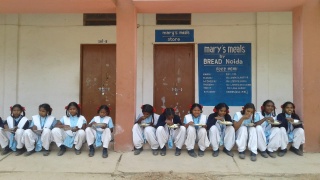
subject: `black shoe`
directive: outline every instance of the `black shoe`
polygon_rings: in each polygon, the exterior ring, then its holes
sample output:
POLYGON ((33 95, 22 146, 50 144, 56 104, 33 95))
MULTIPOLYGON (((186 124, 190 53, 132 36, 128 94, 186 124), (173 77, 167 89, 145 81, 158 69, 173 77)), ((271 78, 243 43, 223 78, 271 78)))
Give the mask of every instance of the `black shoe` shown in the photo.
POLYGON ((219 149, 215 151, 213 151, 212 155, 213 157, 217 157, 219 154, 219 149))
POLYGON ((166 146, 165 146, 161 149, 160 154, 161 156, 165 156, 166 154, 166 146))
POLYGON ((239 152, 239 158, 241 159, 245 159, 245 151, 241 152, 239 152))
POLYGON ((296 154, 300 156, 303 156, 303 152, 298 149, 294 148, 296 147, 291 146, 290 148, 290 152, 291 151, 296 154))
POLYGON ((63 144, 62 146, 61 144, 60 149, 57 155, 60 156, 61 156, 66 152, 66 148, 63 144))
POLYGON ((282 149, 284 150, 280 150, 278 153, 278 156, 281 157, 282 157, 287 153, 287 149, 282 149))
POLYGON ((261 156, 265 158, 268 158, 268 155, 266 151, 260 151, 261 156))
POLYGON ((224 152, 229 156, 233 157, 234 156, 233 152, 229 151, 224 147, 223 149, 223 153, 224 152))
POLYGON ((196 158, 197 156, 198 155, 194 152, 193 148, 192 150, 188 150, 188 154, 192 157, 196 158))
POLYGON ((137 149, 135 147, 134 151, 134 155, 139 155, 143 150, 142 146, 141 148, 137 149))
POLYGON ((90 147, 89 152, 89 157, 93 157, 95 152, 95 150, 93 146, 93 145, 88 146, 90 147))
POLYGON ((158 149, 152 149, 152 154, 155 156, 159 155, 158 154, 158 149))
POLYGON ((6 146, 3 150, 1 154, 1 155, 5 155, 11 152, 12 150, 8 147, 10 146, 6 146))
POLYGON ((102 158, 103 156, 103 158, 107 158, 108 156, 108 152, 107 148, 103 148, 102 158))
POLYGON ((199 149, 198 154, 199 157, 203 157, 205 153, 203 153, 205 152, 199 149))
POLYGON ((30 151, 28 151, 23 155, 25 156, 29 156, 34 153, 35 153, 35 149, 34 149, 30 151))
POLYGON ((50 150, 44 150, 43 155, 44 156, 48 156, 50 154, 50 150))
POLYGON ((251 161, 256 161, 256 154, 252 152, 251 151, 250 158, 251 161))
POLYGON ((14 155, 19 156, 25 152, 25 149, 23 148, 19 149, 17 149, 16 152, 16 154, 14 155))
POLYGON ((75 153, 76 155, 80 155, 81 154, 81 150, 79 148, 79 150, 75 148, 75 153))
POLYGON ((274 152, 271 152, 267 150, 268 151, 266 151, 268 155, 272 158, 276 158, 276 156, 274 152))
POLYGON ((179 156, 181 153, 181 149, 180 149, 176 147, 175 156, 179 156))

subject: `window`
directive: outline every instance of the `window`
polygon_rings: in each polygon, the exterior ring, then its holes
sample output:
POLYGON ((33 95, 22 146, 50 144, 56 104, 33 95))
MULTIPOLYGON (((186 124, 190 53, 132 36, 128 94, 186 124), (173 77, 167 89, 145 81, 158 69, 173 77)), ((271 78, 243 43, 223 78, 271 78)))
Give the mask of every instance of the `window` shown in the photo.
POLYGON ((116 25, 116 14, 114 13, 110 13, 106 14, 84 14, 83 18, 83 22, 84 26, 103 26, 112 25, 116 25))
POLYGON ((156 24, 159 25, 191 25, 191 14, 156 14, 156 24))

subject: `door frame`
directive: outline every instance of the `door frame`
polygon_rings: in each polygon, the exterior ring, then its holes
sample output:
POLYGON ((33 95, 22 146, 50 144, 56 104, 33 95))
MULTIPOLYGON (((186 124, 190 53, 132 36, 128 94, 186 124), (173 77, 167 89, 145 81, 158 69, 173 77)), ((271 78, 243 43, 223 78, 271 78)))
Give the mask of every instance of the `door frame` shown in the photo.
POLYGON ((193 86, 192 91, 193 92, 192 94, 193 102, 195 102, 195 96, 196 98, 195 91, 196 93, 195 88, 196 88, 195 79, 196 78, 195 71, 196 66, 195 65, 195 43, 182 43, 176 44, 178 43, 172 44, 166 44, 163 43, 159 44, 153 44, 153 102, 155 102, 155 78, 155 62, 156 50, 156 46, 191 46, 192 48, 191 56, 193 63, 191 64, 192 66, 192 73, 193 79, 192 77, 192 82, 191 82, 193 86))

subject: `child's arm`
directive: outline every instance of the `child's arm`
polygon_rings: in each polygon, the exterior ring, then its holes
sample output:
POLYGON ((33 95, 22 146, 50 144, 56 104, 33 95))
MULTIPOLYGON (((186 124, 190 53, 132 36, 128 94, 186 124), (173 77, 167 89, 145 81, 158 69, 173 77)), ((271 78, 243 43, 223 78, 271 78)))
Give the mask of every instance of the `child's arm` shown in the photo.
POLYGON ((138 115, 141 116, 137 118, 138 120, 134 123, 136 123, 140 124, 141 122, 142 121, 146 119, 147 117, 143 115, 142 116, 138 115))
POLYGON ((83 124, 81 128, 77 128, 79 127, 77 126, 73 129, 77 129, 73 132, 79 131, 77 130, 81 129, 85 131, 87 124, 87 122, 85 118, 83 120, 83 124))
POLYGON ((165 115, 160 115, 160 116, 156 125, 156 128, 160 126, 164 126, 166 123, 166 119, 165 115))
POLYGON ((94 121, 94 117, 89 123, 87 126, 87 127, 91 127, 95 124, 97 123, 94 121))
POLYGON ((187 129, 189 126, 189 125, 193 125, 194 123, 195 122, 191 121, 187 123, 186 122, 186 118, 184 116, 184 125, 187 129))
POLYGON ((65 126, 60 122, 62 121, 57 120, 57 122, 55 126, 55 127, 60 128, 64 128, 65 126))
MULTIPOLYGON (((259 121, 255 122, 255 125, 260 125, 266 121, 274 122, 274 119, 271 117, 265 117, 261 119, 260 118, 259 116, 260 121, 259 119, 259 121)), ((257 112, 255 115, 256 116, 258 116, 257 112)))
POLYGON ((252 116, 250 115, 245 114, 245 115, 242 116, 239 121, 234 121, 234 128, 236 132, 241 126, 244 120, 248 119, 252 116))
POLYGON ((4 129, 8 130, 9 129, 6 119, 3 123, 4 129))
POLYGON ((34 125, 33 121, 31 121, 30 124, 29 128, 34 131, 37 130, 37 126, 34 125))

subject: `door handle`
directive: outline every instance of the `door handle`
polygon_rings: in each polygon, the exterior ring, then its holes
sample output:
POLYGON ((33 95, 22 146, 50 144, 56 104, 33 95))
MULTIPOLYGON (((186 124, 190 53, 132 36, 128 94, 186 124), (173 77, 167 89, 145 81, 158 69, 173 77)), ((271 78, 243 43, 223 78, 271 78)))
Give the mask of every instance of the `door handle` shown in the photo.
POLYGON ((110 88, 106 87, 107 88, 103 87, 99 87, 98 90, 101 91, 102 96, 103 94, 104 96, 105 92, 110 91, 110 88))
POLYGON ((181 88, 172 88, 172 91, 176 94, 174 95, 178 95, 179 92, 182 92, 183 89, 181 88))

